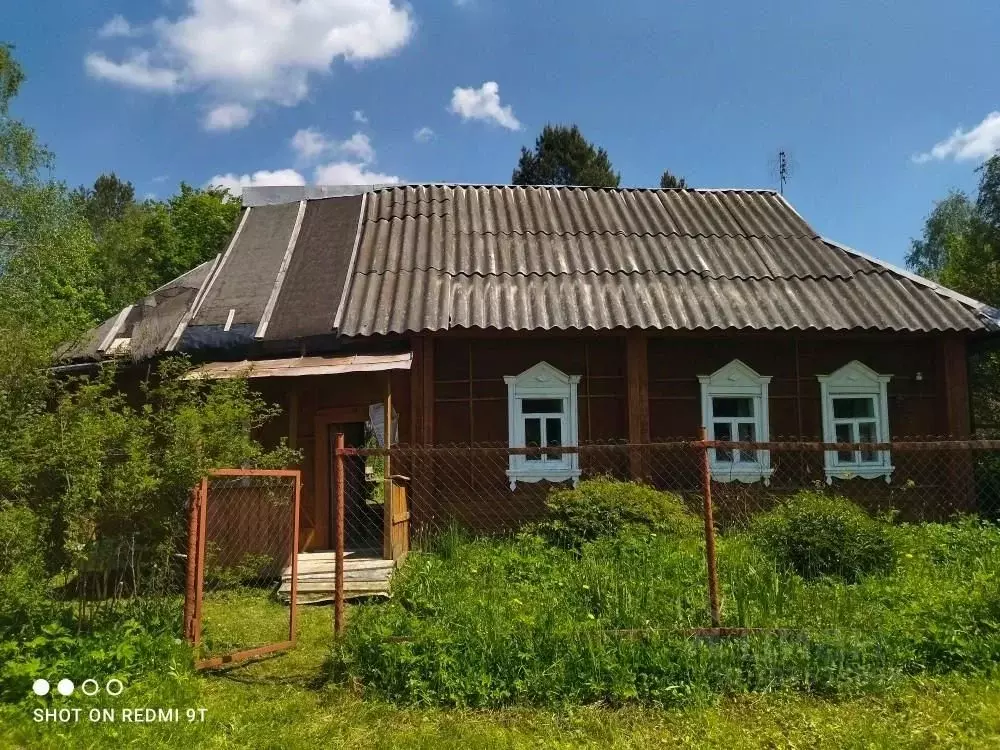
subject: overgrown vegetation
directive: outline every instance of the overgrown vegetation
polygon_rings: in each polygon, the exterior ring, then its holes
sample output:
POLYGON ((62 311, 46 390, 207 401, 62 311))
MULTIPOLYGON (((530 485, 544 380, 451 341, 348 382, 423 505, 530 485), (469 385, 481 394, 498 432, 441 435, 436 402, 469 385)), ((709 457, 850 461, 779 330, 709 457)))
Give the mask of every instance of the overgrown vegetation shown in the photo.
POLYGON ((826 495, 813 490, 798 494, 775 509, 756 518, 752 525, 752 536, 761 548, 773 555, 778 563, 787 566, 806 579, 813 579, 825 576, 837 576, 848 582, 854 582, 869 574, 888 572, 896 562, 889 528, 887 524, 870 516, 846 498, 826 495))
POLYGON ((0 44, 0 341, 0 617, 0 700, 25 698, 36 677, 132 676, 146 669, 189 663, 191 654, 178 662, 180 538, 190 487, 208 466, 287 465, 294 457, 283 446, 268 452, 253 438, 254 431, 277 412, 239 381, 208 384, 182 380, 188 364, 180 359, 165 361, 126 386, 111 366, 92 377, 60 378, 51 372, 54 350, 108 314, 218 251, 239 210, 224 193, 187 188, 165 203, 134 203, 131 186, 112 177, 98 180, 93 191, 72 192, 42 175, 53 156, 37 143, 33 130, 10 116, 9 105, 25 77, 8 47, 0 44))
POLYGON ((681 497, 635 482, 620 482, 606 476, 580 482, 576 488, 554 490, 546 499, 547 518, 536 526, 537 532, 554 544, 569 547, 577 547, 586 542, 618 534, 626 530, 654 532, 677 537, 691 537, 701 532, 701 523, 687 511, 681 497))
MULTIPOLYGON (((181 708, 182 721, 144 724, 81 721, 67 724, 33 722, 31 709, 47 705, 43 699, 31 699, 26 705, 0 706, 0 747, 62 748, 139 746, 150 749, 211 748, 414 748, 468 750, 472 748, 653 748, 882 748, 995 748, 1000 740, 1000 686, 994 678, 955 676, 911 678, 884 694, 832 701, 795 693, 727 697, 709 706, 686 706, 677 708, 582 706, 562 711, 534 708, 483 711, 449 708, 399 706, 325 682, 323 665, 330 645, 330 607, 307 607, 300 612, 299 646, 293 650, 263 661, 235 666, 216 674, 157 671, 125 686, 128 705, 181 708), (205 708, 204 720, 188 722, 184 712, 191 707, 205 708)), ((245 643, 245 609, 220 608, 219 615, 228 617, 224 636, 245 643)), ((120 708, 123 700, 100 695, 89 699, 78 694, 65 703, 87 711, 93 707, 120 708)))
MULTIPOLYGON (((1000 657, 1000 528, 975 521, 888 527, 841 500, 806 493, 749 531, 735 532, 719 539, 719 566, 723 592, 723 625, 759 629, 738 638, 704 638, 693 630, 709 625, 703 543, 698 535, 659 532, 642 524, 627 523, 595 533, 584 524, 586 539, 569 547, 532 532, 505 539, 468 538, 454 533, 431 553, 413 553, 395 579, 391 604, 356 608, 346 638, 335 650, 334 675, 391 700, 409 704, 481 707, 639 702, 666 705, 710 702, 722 695, 783 690, 845 696, 889 687, 910 675, 956 671, 967 673, 990 672, 1000 657), (805 532, 817 544, 799 543, 797 521, 812 525, 805 532), (898 567, 887 563, 898 549, 898 567), (830 551, 839 542, 839 557, 830 551)), ((598 490, 603 503, 613 506, 614 483, 602 479, 595 487, 581 483, 581 495, 598 490)), ((620 487, 624 507, 635 508, 635 487, 625 482, 620 487)), ((564 517, 575 508, 574 495, 564 496, 553 507, 564 517)), ((688 526, 674 517, 674 528, 688 526)))

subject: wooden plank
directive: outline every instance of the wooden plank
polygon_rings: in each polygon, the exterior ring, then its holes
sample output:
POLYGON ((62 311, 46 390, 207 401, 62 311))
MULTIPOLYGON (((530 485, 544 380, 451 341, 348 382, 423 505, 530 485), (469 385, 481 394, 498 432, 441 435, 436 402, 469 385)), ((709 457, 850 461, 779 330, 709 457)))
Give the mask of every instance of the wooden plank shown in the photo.
MULTIPOLYGON (((344 576, 345 580, 387 582, 391 577, 392 572, 390 571, 375 569, 363 569, 361 570, 344 570, 344 576)), ((299 573, 297 578, 300 583, 304 581, 330 581, 332 586, 335 579, 335 571, 318 571, 309 573, 299 573)), ((288 583, 292 580, 292 576, 282 576, 282 583, 288 583)))
MULTIPOLYGON (((389 591, 389 583, 387 580, 382 584, 376 584, 370 581, 351 581, 345 580, 344 585, 344 591, 389 591)), ((320 581, 321 582, 311 581, 307 582, 301 582, 298 586, 298 592, 303 593, 328 592, 332 595, 334 590, 334 586, 332 582, 320 581)), ((279 593, 288 593, 290 588, 288 583, 279 588, 279 593)))
MULTIPOLYGON (((641 330, 630 330, 627 335, 626 351, 628 429, 629 444, 647 444, 650 438, 648 377, 648 350, 646 333, 641 330)), ((635 479, 645 479, 648 473, 644 451, 638 449, 630 451, 630 474, 635 479)))
POLYGON ((939 351, 943 381, 941 385, 945 412, 945 422, 946 434, 953 439, 965 439, 969 436, 971 428, 967 360, 966 343, 964 339, 956 336, 949 336, 941 339, 939 351))
MULTIPOLYGON (((365 560, 363 561, 345 561, 344 571, 358 570, 385 570, 390 571, 395 567, 392 560, 365 560)), ((298 567, 300 574, 330 571, 332 573, 337 568, 334 561, 300 561, 298 567)), ((281 574, 287 577, 291 573, 290 568, 286 566, 281 574)))

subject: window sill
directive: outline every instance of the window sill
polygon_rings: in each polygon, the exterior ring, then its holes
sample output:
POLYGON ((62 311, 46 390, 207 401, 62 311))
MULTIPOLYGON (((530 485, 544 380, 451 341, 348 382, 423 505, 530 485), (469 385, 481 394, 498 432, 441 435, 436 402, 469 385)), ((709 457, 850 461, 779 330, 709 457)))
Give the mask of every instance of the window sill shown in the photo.
POLYGON ((564 468, 555 468, 543 470, 537 470, 532 467, 532 469, 507 470, 506 474, 510 481, 510 489, 515 490, 517 482, 535 483, 540 481, 561 482, 571 480, 575 488, 582 473, 580 469, 564 468))
POLYGON ((765 485, 769 485, 774 470, 770 468, 754 467, 741 467, 735 468, 729 464, 710 464, 711 480, 723 483, 734 481, 744 483, 751 483, 763 480, 765 485))
POLYGON ((832 484, 833 479, 848 480, 854 478, 870 479, 883 478, 888 484, 895 467, 882 465, 839 465, 834 467, 826 467, 825 472, 827 485, 832 484))

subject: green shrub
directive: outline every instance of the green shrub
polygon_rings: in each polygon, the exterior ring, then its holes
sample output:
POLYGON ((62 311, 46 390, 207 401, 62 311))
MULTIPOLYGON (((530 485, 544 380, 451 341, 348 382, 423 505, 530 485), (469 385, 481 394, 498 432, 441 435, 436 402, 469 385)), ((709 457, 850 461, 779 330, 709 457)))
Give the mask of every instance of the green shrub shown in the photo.
POLYGON ((43 559, 38 520, 28 508, 14 506, 0 510, 0 639, 19 632, 31 621, 43 613, 48 607, 47 597, 48 589, 43 559))
POLYGON ((895 562, 890 526, 870 517, 863 510, 847 499, 804 490, 783 504, 756 519, 751 526, 751 535, 760 547, 772 554, 777 562, 791 568, 804 578, 809 579, 825 576, 838 576, 849 582, 854 582, 866 575, 891 571, 895 562))
POLYGON ((681 497, 639 483, 618 481, 606 476, 580 482, 574 489, 562 489, 551 492, 546 500, 547 518, 536 526, 536 530, 551 542, 563 546, 576 547, 585 542, 616 535, 628 530, 643 529, 672 536, 691 536, 699 533, 701 522, 685 508, 681 497))

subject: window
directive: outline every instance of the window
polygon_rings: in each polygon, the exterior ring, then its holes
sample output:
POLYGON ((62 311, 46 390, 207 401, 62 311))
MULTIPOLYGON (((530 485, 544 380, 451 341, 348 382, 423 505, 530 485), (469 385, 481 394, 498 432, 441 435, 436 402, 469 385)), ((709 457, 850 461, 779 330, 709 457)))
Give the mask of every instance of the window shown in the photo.
MULTIPOLYGON (((577 445, 577 392, 580 376, 568 376, 545 362, 541 362, 519 375, 504 377, 508 390, 509 446, 514 447, 532 447, 553 448, 577 445)), ((510 455, 507 474, 512 491, 518 481, 535 482, 543 480, 554 481, 572 480, 575 485, 580 475, 578 454, 546 451, 530 455, 510 455)))
MULTIPOLYGON (((697 376, 701 385, 702 405, 702 417, 710 440, 741 442, 766 442, 769 437, 768 406, 768 388, 770 377, 760 375, 741 361, 734 360, 711 375, 697 376)), ((768 451, 761 450, 720 448, 710 451, 710 469, 713 479, 724 482, 731 481, 751 482, 763 479, 767 484, 772 473, 768 451)))
MULTIPOLYGON (((872 443, 889 442, 887 402, 887 384, 892 376, 878 374, 860 362, 853 361, 831 374, 818 376, 821 388, 824 441, 842 443, 872 443)), ((893 470, 889 452, 863 449, 847 451, 826 451, 825 456, 825 470, 827 482, 832 483, 833 478, 868 478, 883 477, 889 482, 893 470)))

